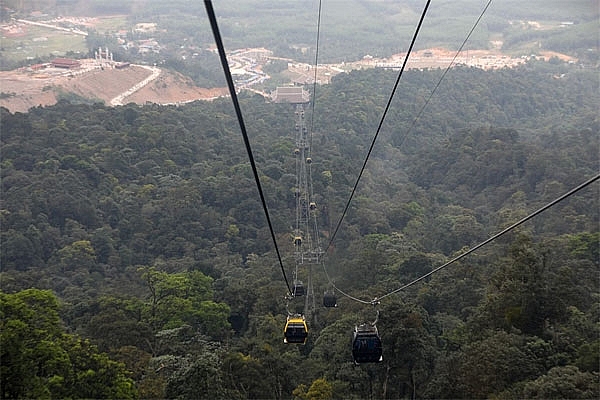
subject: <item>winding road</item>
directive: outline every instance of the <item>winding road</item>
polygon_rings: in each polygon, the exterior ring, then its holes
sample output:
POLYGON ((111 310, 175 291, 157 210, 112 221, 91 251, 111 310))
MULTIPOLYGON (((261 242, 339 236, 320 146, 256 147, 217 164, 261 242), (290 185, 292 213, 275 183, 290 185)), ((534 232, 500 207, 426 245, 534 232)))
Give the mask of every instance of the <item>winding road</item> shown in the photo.
POLYGON ((159 77, 161 73, 160 68, 141 65, 134 65, 136 66, 144 68, 151 71, 151 75, 146 78, 124 92, 115 97, 109 103, 113 106, 123 105, 123 100, 127 97, 131 95, 159 77))

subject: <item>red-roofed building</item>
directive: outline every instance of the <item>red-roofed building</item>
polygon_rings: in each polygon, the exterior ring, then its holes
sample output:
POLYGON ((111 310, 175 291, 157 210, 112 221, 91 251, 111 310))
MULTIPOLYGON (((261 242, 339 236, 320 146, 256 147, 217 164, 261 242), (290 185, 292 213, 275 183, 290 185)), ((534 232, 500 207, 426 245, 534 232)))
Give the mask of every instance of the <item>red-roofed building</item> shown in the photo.
POLYGON ((81 66, 81 64, 78 60, 63 58, 57 58, 52 61, 52 66, 56 68, 61 68, 72 69, 77 68, 81 66))

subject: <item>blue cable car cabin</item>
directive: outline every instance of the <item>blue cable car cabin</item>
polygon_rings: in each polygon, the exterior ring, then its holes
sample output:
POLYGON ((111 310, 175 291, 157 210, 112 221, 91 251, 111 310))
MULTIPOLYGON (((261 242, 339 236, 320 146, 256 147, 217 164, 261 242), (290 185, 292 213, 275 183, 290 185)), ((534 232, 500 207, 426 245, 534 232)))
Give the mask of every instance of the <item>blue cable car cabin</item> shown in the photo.
POLYGON ((305 344, 308 334, 308 330, 306 322, 303 316, 293 316, 295 317, 288 316, 286 324, 284 330, 284 343, 305 344))
POLYGON ((378 331, 375 325, 366 324, 362 324, 359 326, 355 327, 353 334, 352 347, 352 355, 355 364, 383 362, 382 351, 382 342, 379 336, 378 331))
POLYGON ((304 286, 302 282, 303 281, 296 280, 294 281, 293 292, 293 296, 295 297, 299 297, 304 296, 305 292, 304 286))
POLYGON ((335 307, 337 307, 337 300, 334 292, 329 292, 329 291, 324 293, 323 300, 323 305, 328 308, 335 307))

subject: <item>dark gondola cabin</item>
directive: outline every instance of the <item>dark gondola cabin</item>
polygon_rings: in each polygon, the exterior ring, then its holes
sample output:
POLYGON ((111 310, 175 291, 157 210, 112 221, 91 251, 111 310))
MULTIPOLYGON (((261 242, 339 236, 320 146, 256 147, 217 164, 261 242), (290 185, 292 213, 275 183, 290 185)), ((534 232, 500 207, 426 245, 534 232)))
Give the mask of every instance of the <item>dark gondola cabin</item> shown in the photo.
POLYGON ((377 330, 376 326, 368 324, 363 324, 354 328, 352 346, 352 354, 355 364, 380 362, 383 361, 382 352, 382 343, 377 330))
POLYGON ((308 329, 304 317, 300 316, 296 316, 294 317, 288 317, 284 330, 284 343, 305 344, 308 334, 308 329))
POLYGON ((302 281, 300 281, 296 280, 295 282, 294 280, 293 295, 295 297, 297 297, 304 296, 305 292, 305 290, 302 281))
POLYGON ((323 305, 328 308, 333 307, 337 307, 337 300, 334 292, 325 292, 323 298, 323 305))

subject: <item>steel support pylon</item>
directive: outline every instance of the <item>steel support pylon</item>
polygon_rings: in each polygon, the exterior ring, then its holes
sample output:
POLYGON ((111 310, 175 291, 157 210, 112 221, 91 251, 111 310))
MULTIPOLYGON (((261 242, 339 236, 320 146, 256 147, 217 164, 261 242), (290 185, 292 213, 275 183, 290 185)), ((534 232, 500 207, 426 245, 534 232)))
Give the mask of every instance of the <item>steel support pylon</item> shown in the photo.
POLYGON ((296 159, 296 177, 295 200, 296 224, 294 230, 294 252, 296 268, 295 279, 298 279, 300 269, 301 275, 307 279, 306 283, 304 313, 307 319, 314 315, 315 307, 312 266, 321 263, 322 252, 319 242, 317 222, 317 206, 313 198, 311 169, 313 161, 311 157, 311 142, 306 124, 305 117, 304 104, 296 104, 295 115, 295 125, 296 139, 294 152, 296 159))

